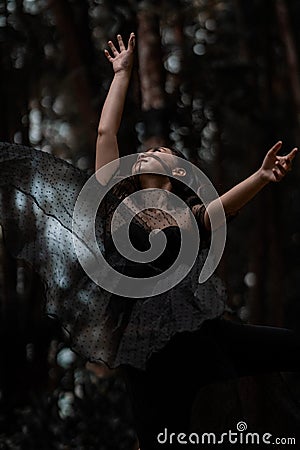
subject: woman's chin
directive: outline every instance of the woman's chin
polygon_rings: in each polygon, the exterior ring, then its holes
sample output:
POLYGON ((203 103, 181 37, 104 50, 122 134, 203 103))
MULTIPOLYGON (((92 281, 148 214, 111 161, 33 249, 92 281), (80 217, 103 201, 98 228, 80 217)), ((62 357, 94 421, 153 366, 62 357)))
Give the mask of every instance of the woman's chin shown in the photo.
MULTIPOLYGON (((137 164, 135 164, 132 169, 131 174, 133 175, 137 175, 142 173, 143 172, 143 168, 141 164, 135 165, 137 164)), ((145 170, 146 173, 149 173, 147 172, 149 171, 145 170)))

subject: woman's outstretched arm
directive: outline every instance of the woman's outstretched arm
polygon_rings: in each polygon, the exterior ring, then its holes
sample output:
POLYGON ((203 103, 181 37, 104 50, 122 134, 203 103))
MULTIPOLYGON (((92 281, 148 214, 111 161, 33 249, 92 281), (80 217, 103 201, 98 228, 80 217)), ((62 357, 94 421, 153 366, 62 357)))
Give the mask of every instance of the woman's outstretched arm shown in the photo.
MULTIPOLYGON (((220 197, 226 216, 234 215, 260 191, 265 186, 270 182, 279 182, 291 168, 291 164, 298 150, 296 147, 288 155, 282 156, 278 156, 277 154, 283 143, 279 141, 268 151, 260 168, 254 173, 246 179, 241 182, 220 197)), ((209 231, 210 227, 210 223, 209 216, 207 211, 213 211, 213 208, 218 207, 219 202, 213 201, 208 205, 204 215, 204 222, 205 226, 209 231)))
MULTIPOLYGON (((108 42, 112 55, 106 50, 104 51, 108 61, 112 64, 114 72, 114 77, 112 82, 103 107, 99 123, 97 140, 96 145, 96 152, 95 171, 96 171, 110 162, 119 158, 119 152, 117 140, 117 136, 122 116, 126 96, 131 74, 133 62, 133 54, 135 42, 135 36, 132 32, 128 41, 127 49, 124 44, 121 35, 117 35, 119 50, 117 50, 112 41, 108 42)), ((101 182, 107 182, 111 176, 101 173, 101 182), (107 177, 108 179, 103 179, 107 177)))

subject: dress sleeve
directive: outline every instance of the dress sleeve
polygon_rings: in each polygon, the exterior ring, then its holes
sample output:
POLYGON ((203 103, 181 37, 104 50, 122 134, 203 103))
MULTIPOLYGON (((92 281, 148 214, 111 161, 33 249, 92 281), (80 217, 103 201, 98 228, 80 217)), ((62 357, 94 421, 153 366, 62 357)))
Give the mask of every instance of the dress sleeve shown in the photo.
POLYGON ((211 235, 211 231, 206 228, 204 221, 204 214, 206 210, 205 205, 203 204, 196 204, 192 206, 191 207, 192 211, 196 219, 198 226, 200 235, 201 243, 201 247, 205 248, 209 247, 210 243, 211 235))
MULTIPOLYGON (((211 231, 206 228, 204 221, 204 216, 206 209, 205 205, 203 203, 199 203, 199 199, 196 196, 189 199, 188 203, 196 219, 199 229, 201 241, 201 246, 205 248, 205 247, 209 247, 210 243, 211 235, 211 231)), ((239 211, 235 213, 226 215, 226 223, 228 223, 238 215, 239 211)))

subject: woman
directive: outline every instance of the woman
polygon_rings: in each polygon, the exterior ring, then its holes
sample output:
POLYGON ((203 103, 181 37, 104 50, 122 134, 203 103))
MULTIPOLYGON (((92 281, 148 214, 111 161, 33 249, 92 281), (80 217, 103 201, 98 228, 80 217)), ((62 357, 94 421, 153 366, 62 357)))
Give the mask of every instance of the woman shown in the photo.
MULTIPOLYGON (((147 359, 145 368, 140 368, 134 358, 122 367, 131 398, 141 450, 162 448, 163 431, 167 429, 169 433, 188 432, 190 415, 193 401, 200 386, 220 380, 224 380, 241 376, 274 371, 300 371, 300 341, 292 330, 235 323, 223 319, 221 314, 224 310, 223 295, 208 289, 203 296, 207 305, 199 314, 197 326, 192 319, 193 312, 183 320, 184 303, 189 301, 186 297, 176 298, 176 289, 172 290, 179 310, 172 310, 168 321, 175 321, 180 333, 170 330, 169 337, 162 348, 158 338, 152 335, 158 342, 147 359)), ((105 102, 99 124, 96 159, 96 171, 110 161, 119 158, 117 139, 117 135, 132 67, 135 35, 131 34, 126 48, 119 34, 118 38, 119 50, 110 40, 109 44, 112 54, 105 50, 107 58, 113 67, 115 75, 105 102)), ((266 185, 271 182, 280 182, 290 168, 297 151, 296 147, 286 156, 277 156, 282 143, 278 142, 268 151, 259 170, 220 197, 226 217, 233 216, 266 185)), ((141 154, 139 169, 143 172, 138 177, 140 189, 157 188, 175 192, 184 197, 183 191, 178 190, 178 182, 171 178, 154 173, 168 162, 172 167, 172 175, 183 179, 186 174, 176 159, 176 155, 185 158, 180 153, 165 147, 150 148, 141 154), (170 159, 165 155, 174 155, 174 165, 170 164, 170 159)), ((185 198, 197 220, 201 233, 207 245, 211 233, 209 215, 209 210, 215 207, 212 201, 206 209, 193 196, 185 198)), ((165 228, 173 244, 176 227, 167 229, 167 222, 160 225, 153 223, 153 227, 165 228)), ((170 448, 183 448, 175 438, 170 448)), ((197 306, 201 305, 200 295, 197 306)))
MULTIPOLYGON (((172 433, 187 432, 192 404, 198 387, 214 381, 261 372, 299 370, 299 342, 292 330, 232 323, 222 319, 227 294, 215 273, 201 286, 197 277, 205 259, 211 236, 211 220, 217 201, 212 201, 206 208, 187 186, 190 175, 184 168, 184 157, 178 152, 166 147, 152 148, 141 154, 132 168, 131 176, 123 178, 118 171, 108 171, 109 163, 119 160, 117 137, 132 68, 134 48, 134 34, 130 34, 127 49, 118 35, 119 50, 109 41, 112 54, 105 50, 106 57, 112 65, 115 74, 101 114, 96 147, 96 176, 100 186, 105 186, 120 177, 120 181, 110 189, 100 207, 96 230, 99 245, 110 265, 126 276, 145 278, 162 274, 172 266, 180 250, 181 236, 191 237, 186 210, 179 217, 182 234, 171 210, 168 193, 182 198, 195 217, 201 238, 194 265, 186 276, 168 290, 155 291, 155 295, 129 298, 107 290, 92 281, 79 264, 73 245, 72 216, 76 200, 88 178, 86 174, 67 163, 47 154, 20 146, 0 144, 1 179, 0 215, 7 247, 15 257, 24 259, 32 264, 45 283, 46 313, 58 319, 70 337, 72 349, 92 362, 104 362, 111 368, 119 368, 125 379, 131 400, 141 450, 159 448, 158 435, 166 428, 172 433), (111 229, 113 225, 117 237, 126 225, 128 211, 136 206, 136 201, 126 202, 139 189, 149 197, 149 189, 159 189, 156 206, 136 213, 130 225, 129 234, 135 248, 142 252, 148 251, 151 230, 162 229, 167 241, 166 249, 153 261, 140 265, 116 251, 111 229), (117 207, 125 202, 125 208, 112 223, 117 207)), ((276 155, 282 145, 279 141, 267 154, 259 170, 220 197, 226 216, 231 218, 268 183, 280 181, 290 168, 297 149, 284 156, 276 155)))

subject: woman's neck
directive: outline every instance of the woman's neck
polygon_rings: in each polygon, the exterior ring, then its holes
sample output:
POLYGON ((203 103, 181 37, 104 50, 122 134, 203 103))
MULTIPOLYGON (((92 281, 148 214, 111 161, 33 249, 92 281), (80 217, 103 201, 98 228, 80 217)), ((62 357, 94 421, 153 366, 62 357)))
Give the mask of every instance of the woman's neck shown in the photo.
POLYGON ((162 189, 166 190, 171 191, 172 187, 172 185, 168 177, 160 175, 144 174, 140 174, 139 177, 140 185, 142 189, 146 189, 153 188, 162 189))

